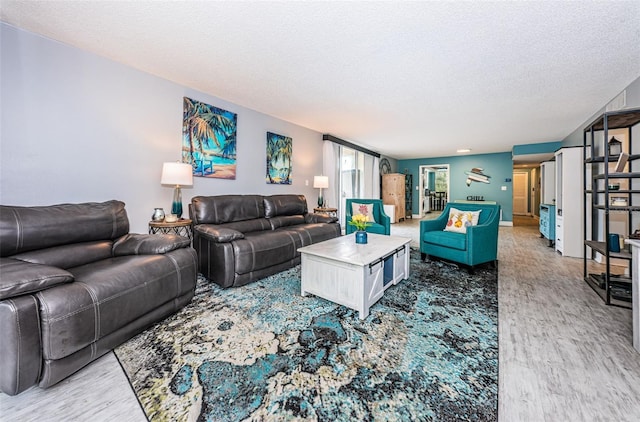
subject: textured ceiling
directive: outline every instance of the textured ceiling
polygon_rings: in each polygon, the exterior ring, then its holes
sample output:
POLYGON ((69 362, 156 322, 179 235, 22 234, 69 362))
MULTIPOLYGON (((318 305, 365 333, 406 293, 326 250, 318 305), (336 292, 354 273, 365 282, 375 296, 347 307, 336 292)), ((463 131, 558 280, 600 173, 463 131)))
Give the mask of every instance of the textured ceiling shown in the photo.
POLYGON ((317 2, 17 1, 0 0, 0 19, 10 24, 80 48, 201 91, 323 133, 328 133, 398 159, 454 155, 457 148, 472 148, 471 154, 510 151, 513 145, 562 140, 640 75, 640 1, 434 2, 317 2))

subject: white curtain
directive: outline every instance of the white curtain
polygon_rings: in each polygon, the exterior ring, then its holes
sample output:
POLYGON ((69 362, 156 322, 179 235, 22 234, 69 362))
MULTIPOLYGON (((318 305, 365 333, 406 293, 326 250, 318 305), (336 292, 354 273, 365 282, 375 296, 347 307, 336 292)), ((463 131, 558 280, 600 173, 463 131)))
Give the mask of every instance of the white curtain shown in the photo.
POLYGON ((363 198, 380 199, 380 185, 379 162, 379 158, 368 154, 364 154, 364 187, 363 198))
MULTIPOLYGON (((325 189, 324 193, 325 203, 330 207, 338 208, 338 214, 341 224, 344 225, 344 215, 343 205, 344 199, 340 190, 341 176, 341 150, 342 146, 331 141, 324 141, 323 146, 323 175, 329 176, 329 188, 325 189)), ((359 151, 357 153, 363 157, 364 168, 360 168, 359 186, 358 188, 359 192, 358 197, 365 198, 380 199, 380 183, 379 158, 359 151)))
POLYGON ((339 156, 339 145, 331 141, 324 141, 323 146, 323 174, 329 177, 329 188, 324 190, 325 206, 339 208, 340 169, 339 166, 340 161, 339 156))

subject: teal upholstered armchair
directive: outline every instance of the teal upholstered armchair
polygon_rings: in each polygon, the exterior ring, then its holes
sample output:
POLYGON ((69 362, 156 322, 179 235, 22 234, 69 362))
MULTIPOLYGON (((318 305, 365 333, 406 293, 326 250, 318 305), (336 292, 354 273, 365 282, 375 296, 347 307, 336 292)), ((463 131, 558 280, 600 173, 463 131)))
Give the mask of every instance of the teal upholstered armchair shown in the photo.
POLYGON ((491 204, 447 203, 443 212, 438 218, 431 220, 424 220, 420 222, 420 246, 421 256, 424 261, 428 255, 468 265, 472 271, 475 265, 491 262, 495 265, 497 257, 498 234, 500 215, 500 206, 491 204), (463 211, 480 211, 476 225, 467 228, 466 233, 460 233, 444 230, 449 218, 451 207, 463 211))
POLYGON ((372 212, 375 221, 376 222, 367 227, 366 232, 385 235, 390 235, 390 217, 385 214, 384 212, 382 200, 378 199, 346 199, 346 206, 345 215, 346 235, 356 231, 355 227, 347 223, 350 221, 353 214, 353 203, 360 204, 373 205, 372 212))

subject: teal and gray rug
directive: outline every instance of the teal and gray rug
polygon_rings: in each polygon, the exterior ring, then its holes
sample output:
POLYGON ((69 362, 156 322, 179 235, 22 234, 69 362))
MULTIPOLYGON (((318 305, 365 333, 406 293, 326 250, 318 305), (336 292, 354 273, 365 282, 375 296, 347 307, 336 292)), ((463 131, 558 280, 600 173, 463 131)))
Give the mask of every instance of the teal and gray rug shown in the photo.
POLYGON ((115 351, 150 421, 257 421, 306 420, 331 421, 497 421, 498 374, 497 293, 497 269, 478 269, 474 275, 442 262, 420 262, 418 252, 411 251, 411 278, 388 289, 364 321, 359 320, 358 313, 314 296, 300 297, 300 266, 243 287, 223 290, 200 279, 194 300, 184 309, 119 347, 115 351))

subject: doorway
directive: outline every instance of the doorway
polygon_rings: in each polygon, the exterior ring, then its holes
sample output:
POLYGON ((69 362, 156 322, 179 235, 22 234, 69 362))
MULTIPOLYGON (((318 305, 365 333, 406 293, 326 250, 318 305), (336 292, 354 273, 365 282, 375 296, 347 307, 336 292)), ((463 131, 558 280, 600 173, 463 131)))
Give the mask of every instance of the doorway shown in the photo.
POLYGON ((419 168, 419 213, 421 219, 433 213, 440 213, 444 208, 449 199, 450 185, 449 164, 441 164, 437 165, 421 165, 419 168))
POLYGON ((528 215, 529 213, 528 205, 529 195, 528 172, 513 172, 513 215, 528 215))

